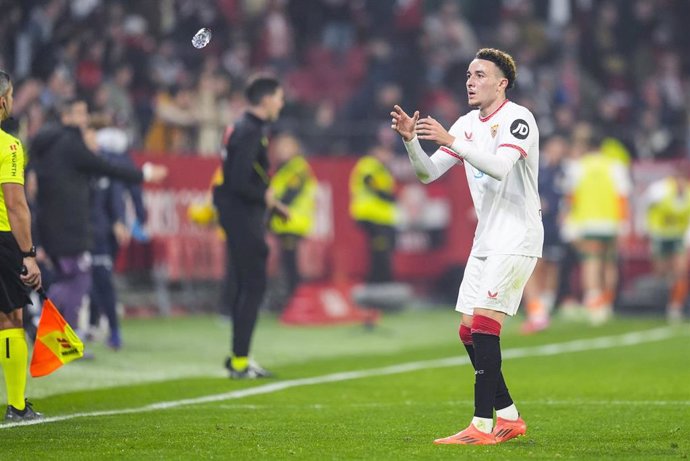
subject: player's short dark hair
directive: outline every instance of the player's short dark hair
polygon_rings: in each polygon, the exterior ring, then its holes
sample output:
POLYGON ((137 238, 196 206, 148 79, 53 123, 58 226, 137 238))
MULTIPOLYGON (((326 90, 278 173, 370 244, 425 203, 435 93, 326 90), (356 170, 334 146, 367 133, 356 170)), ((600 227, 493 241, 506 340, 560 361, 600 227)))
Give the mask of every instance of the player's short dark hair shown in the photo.
POLYGON ((6 94, 9 90, 12 85, 12 80, 10 76, 6 71, 0 70, 0 96, 5 96, 6 94))
POLYGON ((279 81, 274 77, 263 75, 262 75, 251 78, 245 90, 245 96, 251 105, 258 105, 265 96, 273 95, 278 89, 281 86, 279 81))
POLYGON ((513 88, 517 74, 517 68, 514 60, 511 55, 503 51, 492 48, 483 48, 476 53, 475 58, 485 60, 492 62, 500 69, 504 76, 508 81, 507 89, 513 88))

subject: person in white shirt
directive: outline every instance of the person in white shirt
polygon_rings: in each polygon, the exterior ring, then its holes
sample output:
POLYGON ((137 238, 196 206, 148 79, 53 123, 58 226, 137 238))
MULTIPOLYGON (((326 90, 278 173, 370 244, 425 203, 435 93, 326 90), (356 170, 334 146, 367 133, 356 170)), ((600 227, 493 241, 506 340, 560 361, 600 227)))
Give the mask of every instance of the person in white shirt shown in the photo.
POLYGON ((401 135, 418 178, 424 183, 431 183, 457 163, 463 163, 478 220, 471 252, 460 288, 456 308, 462 315, 459 333, 475 369, 475 412, 471 424, 464 430, 452 436, 435 440, 434 444, 493 444, 509 440, 526 432, 526 424, 519 414, 506 386, 501 370, 500 330, 506 316, 515 314, 519 306, 524 288, 542 251, 543 231, 537 182, 539 158, 539 136, 534 117, 529 110, 508 100, 505 92, 514 85, 517 71, 513 58, 503 51, 485 48, 478 51, 468 68, 466 86, 469 105, 477 109, 461 117, 447 130, 436 120, 428 116, 420 119, 418 110, 411 117, 397 104, 391 113, 393 129, 401 135), (434 142, 440 146, 430 158, 420 145, 419 139, 434 142), (495 428, 493 422, 493 408, 497 416, 495 428))

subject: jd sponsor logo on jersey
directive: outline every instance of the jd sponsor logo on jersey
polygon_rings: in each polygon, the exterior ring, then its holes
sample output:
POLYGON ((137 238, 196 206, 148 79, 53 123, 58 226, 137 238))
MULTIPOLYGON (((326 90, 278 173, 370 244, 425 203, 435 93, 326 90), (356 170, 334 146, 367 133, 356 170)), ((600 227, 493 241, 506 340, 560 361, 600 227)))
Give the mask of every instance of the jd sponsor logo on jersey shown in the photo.
POLYGON ((521 119, 517 119, 511 124, 510 131, 512 135, 518 139, 525 140, 529 134, 529 126, 526 121, 521 119))

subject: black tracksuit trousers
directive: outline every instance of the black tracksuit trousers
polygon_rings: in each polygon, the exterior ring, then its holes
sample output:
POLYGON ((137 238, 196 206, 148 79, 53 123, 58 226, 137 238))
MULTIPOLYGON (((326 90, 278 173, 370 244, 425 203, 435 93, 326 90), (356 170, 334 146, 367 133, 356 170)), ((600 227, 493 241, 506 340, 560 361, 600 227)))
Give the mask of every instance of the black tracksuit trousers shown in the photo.
POLYGON ((219 209, 220 219, 221 224, 226 233, 227 253, 227 263, 233 265, 232 270, 228 269, 228 273, 234 276, 235 286, 234 300, 230 302, 232 322, 232 351, 235 356, 240 357, 248 356, 252 337, 258 315, 258 311, 265 293, 267 276, 266 271, 268 252, 268 247, 265 240, 265 208, 258 206, 248 206, 238 205, 219 209))

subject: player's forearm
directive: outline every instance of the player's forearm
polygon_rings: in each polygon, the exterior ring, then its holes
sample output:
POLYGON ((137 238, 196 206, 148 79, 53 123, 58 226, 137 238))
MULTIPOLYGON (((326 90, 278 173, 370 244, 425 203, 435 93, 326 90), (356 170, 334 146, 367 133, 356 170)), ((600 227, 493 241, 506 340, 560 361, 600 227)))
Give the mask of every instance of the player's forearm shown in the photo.
POLYGON ((32 247, 31 228, 31 220, 30 213, 27 203, 19 204, 8 207, 7 212, 8 218, 13 235, 21 251, 28 251, 32 247))
POLYGON ((442 174, 435 164, 422 148, 416 135, 411 141, 404 141, 404 144, 413 167, 418 178, 422 183, 427 184, 434 181, 442 174))
POLYGON ((451 149, 456 152, 466 161, 475 168, 490 176, 495 179, 500 181, 504 179, 510 171, 519 157, 507 155, 490 155, 481 151, 472 143, 456 138, 451 145, 451 149))

